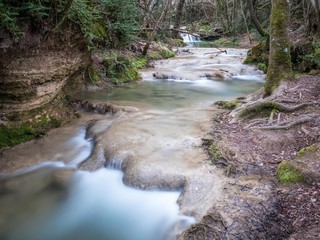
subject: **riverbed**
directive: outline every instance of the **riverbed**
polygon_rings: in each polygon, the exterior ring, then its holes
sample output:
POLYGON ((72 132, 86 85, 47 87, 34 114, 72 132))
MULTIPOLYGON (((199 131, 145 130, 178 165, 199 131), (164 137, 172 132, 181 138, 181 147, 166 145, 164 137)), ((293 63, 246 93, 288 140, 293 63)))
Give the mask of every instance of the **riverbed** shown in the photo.
POLYGON ((177 57, 167 60, 161 60, 154 63, 154 68, 141 70, 142 81, 132 85, 107 91, 103 90, 87 91, 77 95, 80 99, 95 102, 107 102, 119 106, 130 106, 130 111, 119 111, 114 114, 99 115, 91 113, 83 113, 82 117, 70 125, 56 130, 40 140, 20 145, 3 151, 0 162, 0 168, 3 175, 3 193, 0 199, 1 205, 0 238, 10 240, 63 239, 152 240, 166 240, 173 239, 191 224, 199 220, 219 197, 223 183, 219 174, 214 174, 202 146, 202 139, 210 130, 211 116, 214 110, 210 107, 216 100, 230 100, 253 92, 262 86, 264 78, 263 73, 254 67, 242 64, 247 50, 235 49, 225 49, 224 53, 216 49, 179 49, 177 57))

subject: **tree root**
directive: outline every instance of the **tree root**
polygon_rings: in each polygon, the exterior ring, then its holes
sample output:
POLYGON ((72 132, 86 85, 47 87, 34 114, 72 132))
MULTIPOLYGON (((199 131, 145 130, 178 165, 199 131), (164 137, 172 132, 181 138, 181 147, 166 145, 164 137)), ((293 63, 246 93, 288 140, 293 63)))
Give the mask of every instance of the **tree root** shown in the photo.
POLYGON ((230 115, 233 117, 240 119, 243 119, 254 116, 264 111, 265 110, 273 110, 273 109, 277 110, 281 112, 293 112, 300 109, 310 105, 317 104, 317 102, 306 102, 292 106, 288 106, 275 101, 259 101, 252 104, 246 105, 244 105, 244 106, 234 110, 230 115))
POLYGON ((285 121, 276 125, 268 126, 256 127, 251 128, 253 129, 270 130, 287 130, 297 125, 299 125, 308 122, 312 121, 314 119, 320 115, 314 114, 309 114, 311 115, 307 115, 304 117, 300 118, 293 121, 285 121))
POLYGON ((213 213, 213 215, 211 214, 205 215, 201 221, 201 222, 195 224, 190 226, 182 235, 181 239, 199 240, 216 239, 221 239, 225 234, 227 230, 226 224, 222 216, 218 213, 213 213))
POLYGON ((254 126, 255 125, 264 123, 267 121, 264 119, 260 119, 256 120, 245 126, 244 129, 248 129, 254 126))

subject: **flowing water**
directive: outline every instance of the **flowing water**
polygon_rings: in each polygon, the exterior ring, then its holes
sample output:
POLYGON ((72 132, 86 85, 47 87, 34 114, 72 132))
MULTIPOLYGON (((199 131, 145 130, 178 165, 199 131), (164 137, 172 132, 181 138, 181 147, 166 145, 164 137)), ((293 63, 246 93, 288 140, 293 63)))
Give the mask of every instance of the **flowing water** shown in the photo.
MULTIPOLYGON (((143 81, 125 88, 119 88, 112 91, 92 91, 83 93, 78 96, 84 99, 113 103, 119 105, 136 107, 139 111, 119 113, 113 116, 105 115, 89 125, 82 122, 71 127, 61 128, 42 141, 24 146, 17 146, 14 150, 5 152, 3 158, 15 162, 20 162, 27 158, 35 162, 49 161, 41 165, 17 172, 9 176, 5 182, 0 200, 0 239, 14 240, 164 240, 175 239, 175 235, 194 222, 194 218, 182 215, 177 203, 181 188, 185 185, 187 177, 191 179, 197 170, 201 168, 203 157, 200 150, 202 129, 201 125, 204 119, 210 119, 210 113, 207 109, 215 100, 227 100, 250 93, 262 86, 264 75, 253 67, 242 65, 238 58, 246 52, 242 50, 230 50, 228 54, 212 58, 200 51, 189 55, 181 55, 174 59, 157 63, 155 68, 142 71, 143 81), (75 170, 85 160, 102 162, 108 166, 92 172, 75 170), (206 77, 214 68, 222 74, 228 73, 223 81, 206 77), (163 79, 153 78, 154 72, 171 75, 163 79), (62 175, 71 177, 70 182, 60 181, 62 175), (58 180, 58 184, 51 184, 51 179, 58 180)), ((192 192, 199 195, 202 202, 206 201, 207 187, 220 184, 218 180, 204 183, 196 176, 199 187, 190 180, 187 185, 191 188, 195 186, 192 192)), ((198 204, 200 200, 195 201, 189 200, 190 206, 198 204)), ((92 170, 97 168, 89 164, 87 168, 92 170)), ((2 165, 3 168, 11 169, 9 165, 2 165)), ((213 49, 202 50, 210 53, 213 49)), ((190 210, 189 214, 197 215, 190 210)))

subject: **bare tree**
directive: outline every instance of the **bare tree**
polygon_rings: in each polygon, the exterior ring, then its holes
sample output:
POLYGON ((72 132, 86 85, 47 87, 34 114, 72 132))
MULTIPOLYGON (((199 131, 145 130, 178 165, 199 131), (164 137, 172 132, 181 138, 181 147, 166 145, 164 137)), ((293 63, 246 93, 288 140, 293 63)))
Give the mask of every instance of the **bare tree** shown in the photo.
POLYGON ((172 0, 167 0, 164 6, 164 8, 161 15, 160 16, 155 22, 153 27, 151 33, 148 33, 147 42, 145 46, 144 47, 142 54, 143 55, 145 56, 146 55, 151 43, 154 39, 157 33, 161 27, 161 25, 165 19, 172 4, 172 0))
POLYGON ((253 0, 248 0, 247 3, 248 3, 249 11, 252 22, 260 35, 264 37, 268 37, 269 34, 262 28, 256 15, 253 4, 253 0))

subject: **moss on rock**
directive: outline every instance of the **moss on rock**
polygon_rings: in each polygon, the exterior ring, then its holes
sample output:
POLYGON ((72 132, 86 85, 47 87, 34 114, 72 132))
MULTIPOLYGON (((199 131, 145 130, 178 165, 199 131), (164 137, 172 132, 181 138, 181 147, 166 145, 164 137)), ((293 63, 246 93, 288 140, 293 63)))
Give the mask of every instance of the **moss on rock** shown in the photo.
POLYGON ((30 123, 12 123, 8 125, 0 124, 0 149, 6 147, 14 146, 15 145, 32 140, 39 137, 43 135, 50 129, 59 127, 61 125, 61 121, 53 118, 42 117, 30 123))
POLYGON ((317 144, 313 144, 309 146, 301 149, 297 154, 297 157, 300 158, 304 157, 306 154, 311 152, 312 153, 316 153, 318 150, 319 149, 317 144))
POLYGON ((170 58, 175 56, 175 52, 170 49, 166 45, 162 44, 157 44, 157 45, 152 47, 149 51, 147 55, 147 59, 151 60, 166 59, 170 58))
POLYGON ((305 178, 300 169, 297 168, 297 167, 285 160, 279 164, 276 174, 276 176, 279 182, 284 183, 301 183, 305 182, 305 178))
POLYGON ((260 42, 259 43, 251 48, 248 52, 246 59, 244 60, 244 64, 252 64, 263 63, 267 65, 269 60, 269 56, 268 53, 269 49, 265 40, 260 42))
POLYGON ((230 110, 235 109, 238 104, 238 102, 236 101, 217 101, 215 104, 223 108, 228 109, 230 110))
POLYGON ((120 53, 112 52, 111 54, 106 56, 103 61, 103 64, 105 68, 105 73, 107 78, 108 77, 112 82, 113 83, 118 85, 123 83, 127 83, 139 80, 141 77, 137 69, 137 67, 131 57, 119 54, 120 53))

